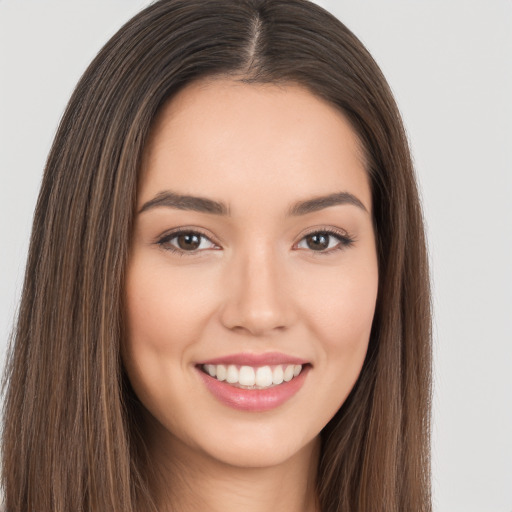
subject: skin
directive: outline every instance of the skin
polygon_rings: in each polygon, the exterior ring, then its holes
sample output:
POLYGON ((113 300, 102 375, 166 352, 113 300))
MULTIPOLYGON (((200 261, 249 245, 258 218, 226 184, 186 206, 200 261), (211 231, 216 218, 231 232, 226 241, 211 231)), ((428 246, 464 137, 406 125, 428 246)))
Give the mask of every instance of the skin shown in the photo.
POLYGON ((319 433, 343 403, 357 379, 366 354, 377 294, 378 273, 370 188, 358 139, 345 117, 338 110, 298 85, 249 85, 221 78, 188 85, 163 108, 155 123, 144 157, 138 195, 138 204, 125 289, 127 333, 122 355, 132 386, 146 410, 144 430, 157 477, 151 482, 160 510, 261 511, 316 511, 315 480, 319 451, 319 433), (307 360, 311 367, 299 392, 281 406, 266 412, 239 411, 220 402, 206 388, 196 368, 198 362, 235 353, 262 353, 275 351, 307 360), (183 210, 164 205, 142 208, 164 190, 224 202, 230 215, 183 210), (300 215, 288 215, 291 204, 341 191, 352 194, 361 204, 338 204, 300 215), (205 235, 198 249, 178 254, 169 249, 179 247, 177 237, 158 243, 174 229, 183 227, 205 235), (328 248, 312 247, 310 233, 332 228, 353 241, 347 244, 334 237, 327 238, 328 248))

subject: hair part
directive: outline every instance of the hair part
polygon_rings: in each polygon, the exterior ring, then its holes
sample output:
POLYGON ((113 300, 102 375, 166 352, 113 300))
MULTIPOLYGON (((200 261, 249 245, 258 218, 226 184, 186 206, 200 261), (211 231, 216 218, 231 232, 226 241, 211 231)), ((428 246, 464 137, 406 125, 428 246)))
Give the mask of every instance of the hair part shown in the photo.
POLYGON ((246 83, 292 83, 301 85, 343 112, 360 138, 371 186, 379 265, 379 292, 367 357, 357 383, 342 407, 322 432, 322 446, 317 485, 322 512, 431 510, 429 448, 431 384, 430 290, 422 215, 407 140, 400 115, 383 75, 360 41, 337 18, 307 0, 160 0, 142 11, 119 30, 99 53, 80 80, 64 114, 48 158, 36 208, 20 308, 8 361, 4 410, 2 479, 7 511, 121 511, 152 510, 144 442, 140 429, 140 406, 124 374, 120 354, 123 331, 123 286, 136 201, 138 175, 144 148, 157 112, 184 86, 198 80, 226 75, 246 83))

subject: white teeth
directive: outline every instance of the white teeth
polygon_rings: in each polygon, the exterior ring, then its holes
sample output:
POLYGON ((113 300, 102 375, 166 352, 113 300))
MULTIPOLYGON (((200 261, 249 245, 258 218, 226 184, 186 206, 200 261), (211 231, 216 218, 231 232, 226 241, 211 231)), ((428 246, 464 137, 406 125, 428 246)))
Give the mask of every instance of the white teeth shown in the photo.
POLYGON ((268 366, 257 368, 255 382, 257 386, 262 387, 268 387, 273 384, 272 372, 271 368, 268 366))
POLYGON ((217 365, 216 370, 216 377, 219 381, 223 381, 226 380, 227 375, 227 371, 226 366, 222 365, 217 365))
POLYGON ((284 373, 283 380, 286 382, 288 382, 293 378, 294 374, 294 369, 295 369, 294 365, 288 365, 285 370, 284 373))
POLYGON ((235 365, 229 365, 227 369, 226 381, 229 383, 237 383, 239 379, 239 372, 235 365))
POLYGON ((274 386, 282 383, 283 381, 283 370, 282 366, 276 366, 274 369, 272 378, 274 386))
POLYGON ((248 366, 224 365, 221 364, 217 365, 207 364, 203 366, 203 370, 212 377, 220 381, 225 381, 230 384, 256 389, 263 389, 281 384, 284 382, 288 382, 301 373, 302 369, 302 365, 283 365, 255 367, 248 366))
POLYGON ((249 366, 243 366, 240 368, 239 375, 239 379, 238 381, 240 385, 247 386, 254 386, 256 377, 255 376, 255 372, 253 368, 249 366))

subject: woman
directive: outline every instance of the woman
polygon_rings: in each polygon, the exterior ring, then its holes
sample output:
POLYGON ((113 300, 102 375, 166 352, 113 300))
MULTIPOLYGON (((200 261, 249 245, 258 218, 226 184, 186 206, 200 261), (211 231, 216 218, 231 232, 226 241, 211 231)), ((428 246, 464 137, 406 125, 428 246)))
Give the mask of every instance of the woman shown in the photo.
POLYGON ((69 103, 49 157, 36 212, 21 307, 9 365, 3 443, 3 476, 6 510, 162 511, 287 509, 309 511, 430 510, 429 475, 430 324, 428 276, 420 206, 409 152, 400 117, 384 78, 364 47, 340 22, 319 7, 304 0, 166 0, 153 4, 130 21, 109 41, 85 73, 69 103))

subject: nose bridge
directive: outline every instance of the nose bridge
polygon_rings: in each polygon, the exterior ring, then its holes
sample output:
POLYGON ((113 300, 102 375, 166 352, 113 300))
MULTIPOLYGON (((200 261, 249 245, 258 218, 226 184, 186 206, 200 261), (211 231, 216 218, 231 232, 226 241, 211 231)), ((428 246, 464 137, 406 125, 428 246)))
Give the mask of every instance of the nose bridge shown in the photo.
POLYGON ((245 330, 254 335, 261 335, 277 329, 282 329, 288 326, 291 319, 290 310, 291 305, 287 296, 286 278, 282 268, 282 263, 271 244, 260 244, 251 247, 233 257, 229 270, 228 289, 223 315, 223 321, 226 327, 233 329, 245 330))

